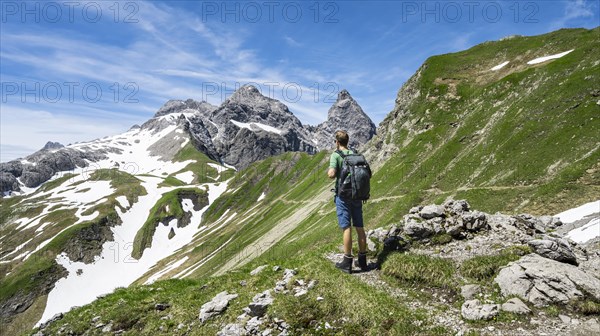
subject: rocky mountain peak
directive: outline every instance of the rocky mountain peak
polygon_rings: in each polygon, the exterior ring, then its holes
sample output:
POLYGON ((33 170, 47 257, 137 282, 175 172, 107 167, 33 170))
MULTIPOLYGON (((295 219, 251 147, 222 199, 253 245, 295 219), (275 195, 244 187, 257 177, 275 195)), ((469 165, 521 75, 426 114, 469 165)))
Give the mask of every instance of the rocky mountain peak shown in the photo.
POLYGON ((259 89, 254 86, 250 84, 247 84, 242 86, 237 90, 235 91, 229 99, 233 101, 241 101, 245 99, 257 98, 261 98, 264 97, 261 93, 259 89))
POLYGON ((237 90, 205 119, 202 126, 195 122, 193 126, 194 134, 200 134, 202 129, 206 129, 206 136, 202 136, 204 143, 209 142, 213 144, 215 149, 225 163, 233 165, 239 168, 243 168, 252 162, 288 151, 302 151, 310 153, 315 153, 314 145, 310 140, 311 138, 298 118, 280 101, 263 95, 258 88, 252 85, 244 85, 237 90), (233 142, 237 146, 232 147, 233 142), (210 141, 205 139, 209 136, 210 141))
POLYGON ((217 108, 213 105, 205 101, 196 101, 192 99, 188 99, 184 101, 182 100, 170 100, 166 103, 158 110, 154 116, 155 118, 158 117, 168 115, 168 114, 179 113, 185 110, 193 110, 198 111, 201 113, 208 113, 217 108))
POLYGON ((64 147, 65 146, 58 142, 56 142, 48 141, 42 149, 43 150, 50 150, 59 149, 64 147))
POLYGON ((259 89, 252 85, 247 84, 242 86, 231 95, 223 104, 225 106, 234 104, 248 106, 254 109, 262 110, 269 109, 281 111, 286 113, 292 115, 284 104, 277 100, 263 95, 259 89))
POLYGON ((326 149, 331 147, 331 139, 336 130, 343 130, 347 131, 350 137, 350 141, 349 145, 354 148, 360 147, 374 136, 376 128, 372 121, 345 88, 338 93, 338 97, 336 101, 331 107, 328 112, 328 120, 316 127, 316 139, 319 149, 326 149))
POLYGON ((338 94, 337 102, 338 101, 340 101, 345 100, 350 98, 350 99, 352 98, 350 94, 346 89, 342 89, 338 94))

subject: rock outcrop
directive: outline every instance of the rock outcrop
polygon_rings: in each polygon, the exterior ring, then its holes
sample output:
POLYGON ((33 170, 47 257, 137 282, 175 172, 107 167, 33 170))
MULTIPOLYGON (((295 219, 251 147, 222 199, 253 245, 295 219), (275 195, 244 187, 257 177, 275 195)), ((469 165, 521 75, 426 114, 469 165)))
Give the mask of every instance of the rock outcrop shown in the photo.
POLYGON ((568 264, 548 259, 536 254, 531 254, 523 257, 519 260, 511 263, 500 271, 494 281, 499 285, 503 295, 518 295, 539 307, 551 304, 567 304, 573 299, 581 299, 588 295, 600 302, 600 280, 578 267, 568 264))
POLYGON ((57 172, 75 170, 73 169, 85 167, 89 164, 85 160, 96 161, 106 158, 106 153, 101 151, 82 151, 70 148, 61 148, 57 150, 51 150, 43 149, 31 155, 25 157, 24 161, 16 160, 4 163, 0 163, 0 191, 4 192, 20 190, 19 180, 26 187, 31 188, 36 187, 48 180, 57 172))

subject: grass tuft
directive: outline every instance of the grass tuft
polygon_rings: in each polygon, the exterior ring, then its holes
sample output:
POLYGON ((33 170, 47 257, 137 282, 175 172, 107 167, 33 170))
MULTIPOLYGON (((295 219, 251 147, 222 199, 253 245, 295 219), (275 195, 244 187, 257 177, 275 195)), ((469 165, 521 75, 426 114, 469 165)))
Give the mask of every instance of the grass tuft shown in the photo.
POLYGON ((396 253, 389 256, 383 265, 382 270, 384 274, 392 277, 404 284, 455 290, 456 284, 453 278, 455 271, 455 267, 452 261, 441 258, 408 253, 404 254, 396 253))

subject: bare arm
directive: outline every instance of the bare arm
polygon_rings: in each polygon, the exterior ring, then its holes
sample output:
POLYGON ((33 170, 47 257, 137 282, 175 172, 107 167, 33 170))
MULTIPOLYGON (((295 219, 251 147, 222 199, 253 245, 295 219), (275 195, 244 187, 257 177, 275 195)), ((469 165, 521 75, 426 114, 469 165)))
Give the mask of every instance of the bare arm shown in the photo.
POLYGON ((336 176, 336 169, 332 168, 329 168, 327 174, 330 179, 334 179, 336 176))

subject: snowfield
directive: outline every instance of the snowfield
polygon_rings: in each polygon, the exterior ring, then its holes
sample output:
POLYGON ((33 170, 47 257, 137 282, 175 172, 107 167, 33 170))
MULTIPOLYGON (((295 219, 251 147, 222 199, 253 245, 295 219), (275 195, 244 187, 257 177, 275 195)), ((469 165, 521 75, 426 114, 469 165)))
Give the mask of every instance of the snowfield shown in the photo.
POLYGON ((191 184, 193 181, 194 177, 195 177, 193 172, 189 171, 188 171, 175 175, 175 179, 176 178, 187 184, 191 184))
POLYGON ((600 212, 600 200, 588 203, 572 209, 565 211, 554 216, 559 218, 563 223, 571 223, 575 221, 583 218, 589 215, 600 212))
POLYGON ((569 232, 566 236, 571 239, 579 243, 584 243, 593 239, 600 236, 600 218, 593 219, 587 224, 579 228, 573 230, 569 232))
POLYGON ((511 62, 507 61, 505 62, 500 64, 490 69, 492 71, 497 71, 503 68, 511 62))
POLYGON ((568 51, 554 55, 547 56, 543 57, 537 58, 528 62, 526 64, 533 65, 545 62, 549 60, 557 59, 562 57, 574 51, 574 49, 568 51))
POLYGON ((568 224, 581 220, 587 217, 592 217, 589 222, 578 228, 569 231, 566 235, 568 237, 579 243, 584 243, 597 237, 600 237, 600 200, 597 200, 563 212, 556 215, 553 217, 558 217, 563 223, 568 224))
MULTIPOLYGON (((73 262, 63 254, 57 256, 57 262, 68 270, 68 276, 59 280, 49 294, 45 310, 38 324, 42 323, 58 313, 69 311, 72 307, 85 305, 95 300, 98 295, 109 293, 119 287, 127 287, 154 267, 161 260, 171 255, 192 241, 196 233, 204 230, 200 224, 202 215, 208 206, 204 207, 198 211, 194 211, 192 202, 185 200, 181 203, 185 211, 192 213, 190 224, 182 228, 177 228, 177 219, 171 221, 168 226, 159 224, 153 238, 152 247, 145 249, 142 257, 138 260, 131 257, 135 235, 143 225, 151 209, 165 192, 177 189, 173 187, 165 188, 158 188, 158 184, 163 181, 159 178, 146 176, 140 176, 143 186, 148 191, 148 195, 138 197, 139 201, 123 213, 117 206, 116 210, 124 223, 111 229, 114 234, 114 241, 104 243, 101 255, 91 265, 80 262, 73 262), (172 239, 168 239, 168 234, 172 227, 176 234, 172 239)), ((208 197, 210 204, 223 193, 227 186, 227 182, 205 184, 198 186, 208 188, 208 197)), ((153 282, 169 271, 168 269, 158 270, 151 278, 153 282)), ((185 260, 178 264, 171 264, 167 267, 175 268, 183 264, 185 260)))

